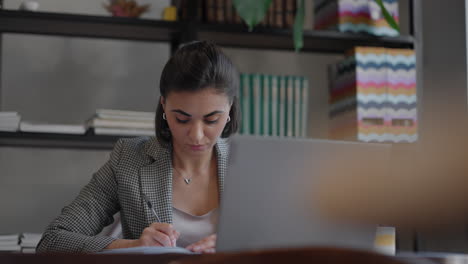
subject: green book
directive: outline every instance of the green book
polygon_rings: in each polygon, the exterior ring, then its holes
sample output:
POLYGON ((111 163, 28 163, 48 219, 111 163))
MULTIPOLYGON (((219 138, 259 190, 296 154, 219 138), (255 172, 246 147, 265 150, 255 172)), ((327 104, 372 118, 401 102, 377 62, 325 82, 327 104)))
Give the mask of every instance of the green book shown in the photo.
POLYGON ((248 74, 242 74, 242 81, 241 79, 242 85, 242 128, 243 134, 251 134, 251 122, 250 118, 251 114, 251 94, 250 75, 248 74))
POLYGON ((301 87, 302 94, 301 99, 302 97, 301 104, 301 114, 302 112, 301 121, 302 122, 301 129, 301 137, 305 138, 307 137, 308 119, 308 115, 309 87, 309 83, 308 78, 304 77, 303 79, 302 77, 302 89, 301 87))
POLYGON ((288 137, 292 137, 294 132, 294 104, 293 106, 294 101, 293 97, 294 91, 294 78, 293 76, 289 76, 287 77, 286 88, 287 93, 286 96, 286 136, 288 137))
POLYGON ((294 137, 300 137, 301 132, 301 83, 302 77, 295 76, 294 81, 294 104, 293 102, 294 108, 294 137))
POLYGON ((277 134, 281 137, 285 137, 286 125, 286 82, 287 80, 285 76, 280 76, 278 79, 279 86, 278 93, 279 91, 278 110, 278 129, 279 134, 277 134))
POLYGON ((279 83, 278 81, 279 77, 277 76, 271 76, 271 83, 270 81, 271 87, 271 116, 271 135, 274 136, 279 136, 278 123, 278 105, 279 83))
POLYGON ((259 74, 252 74, 253 102, 252 100, 253 104, 252 106, 253 110, 253 125, 252 123, 253 130, 253 134, 256 135, 262 135, 262 122, 261 118, 262 114, 261 85, 261 79, 259 74))
POLYGON ((241 73, 239 77, 239 87, 237 96, 238 100, 239 107, 240 121, 241 122, 239 125, 239 134, 244 134, 244 123, 243 125, 244 118, 243 113, 244 115, 243 102, 243 98, 242 94, 243 90, 243 82, 244 74, 241 73))
POLYGON ((270 105, 271 107, 270 98, 270 76, 268 75, 262 75, 262 119, 262 135, 266 136, 270 135, 270 105))

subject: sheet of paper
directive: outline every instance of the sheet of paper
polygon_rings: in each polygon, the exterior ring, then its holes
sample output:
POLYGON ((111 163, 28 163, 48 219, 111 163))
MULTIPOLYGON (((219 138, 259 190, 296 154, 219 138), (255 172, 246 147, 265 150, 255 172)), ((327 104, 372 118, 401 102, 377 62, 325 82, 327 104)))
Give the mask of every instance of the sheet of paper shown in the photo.
POLYGON ((182 254, 196 254, 196 253, 181 247, 158 247, 146 246, 144 247, 140 247, 126 248, 116 249, 104 250, 101 252, 98 253, 100 254, 167 254, 171 253, 182 254))

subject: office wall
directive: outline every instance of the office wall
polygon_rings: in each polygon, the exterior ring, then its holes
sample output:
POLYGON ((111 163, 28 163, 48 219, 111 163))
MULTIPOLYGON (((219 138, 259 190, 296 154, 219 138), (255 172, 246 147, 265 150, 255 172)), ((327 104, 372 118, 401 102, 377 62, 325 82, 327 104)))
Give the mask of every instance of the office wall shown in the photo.
MULTIPOLYGON (((165 43, 134 42, 113 40, 6 34, 3 37, 2 57, 1 110, 19 111, 25 120, 48 122, 79 123, 89 118, 96 108, 111 108, 153 111, 159 94, 157 90, 161 70, 169 57, 170 47, 165 43)), ((58 149, 0 148, 0 233, 19 232, 41 232, 52 218, 60 213, 60 209, 77 195, 81 187, 88 182, 91 176, 108 158, 109 151, 94 151, 58 149)), ((328 103, 326 65, 341 59, 342 55, 330 54, 296 53, 283 51, 251 50, 224 48, 226 52, 242 72, 251 72, 304 75, 310 79, 309 136, 317 138, 325 138, 328 126, 327 113, 328 103)), ((40 9, 46 11, 80 13, 102 15, 107 14, 101 7, 101 1, 42 0, 40 9)), ((152 0, 154 10, 146 17, 156 18, 166 1, 152 0)), ((5 0, 5 8, 18 8, 20 0, 5 0)), ((403 14, 407 13, 406 1, 402 1, 402 24, 408 21, 403 14)), ((407 26, 402 27, 407 33, 407 26)))

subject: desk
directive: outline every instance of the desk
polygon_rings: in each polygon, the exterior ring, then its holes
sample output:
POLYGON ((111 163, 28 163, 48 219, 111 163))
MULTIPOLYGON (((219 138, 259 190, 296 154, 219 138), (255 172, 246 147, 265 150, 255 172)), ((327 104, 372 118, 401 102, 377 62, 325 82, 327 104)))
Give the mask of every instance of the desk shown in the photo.
POLYGON ((0 254, 0 264, 9 264, 43 263, 52 264, 86 264, 90 263, 101 264, 155 264, 159 263, 182 264, 202 263, 204 264, 221 263, 226 264, 239 263, 243 264, 258 263, 272 264, 279 263, 316 263, 321 264, 325 263, 338 264, 412 264, 442 264, 446 263, 442 257, 438 259, 434 258, 429 259, 415 256, 395 257, 389 257, 372 253, 366 252, 342 249, 320 248, 308 248, 304 249, 289 249, 269 250, 253 251, 234 253, 222 253, 199 255, 173 254, 149 255, 105 255, 93 254, 71 255, 45 255, 23 254, 0 254))

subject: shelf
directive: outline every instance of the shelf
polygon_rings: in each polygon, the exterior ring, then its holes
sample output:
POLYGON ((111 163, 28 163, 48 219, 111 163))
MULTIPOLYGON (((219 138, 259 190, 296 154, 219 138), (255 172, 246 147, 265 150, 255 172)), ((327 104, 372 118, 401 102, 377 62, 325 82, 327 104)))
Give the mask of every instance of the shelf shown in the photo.
MULTIPOLYGON (((254 28, 253 32, 248 32, 246 26, 242 25, 201 24, 198 27, 198 38, 202 40, 210 40, 222 46, 240 48, 272 49, 281 50, 294 50, 293 41, 293 35, 291 30, 262 27, 261 26, 254 28)), ((391 48, 414 48, 414 38, 411 36, 385 37, 380 37, 363 34, 344 33, 332 31, 304 30, 304 48, 300 51, 309 52, 343 53, 355 46, 375 46, 391 48)))
POLYGON ((105 16, 95 16, 55 13, 36 12, 5 10, 0 10, 0 32, 5 33, 39 34, 44 35, 103 38, 130 40, 155 41, 172 41, 173 35, 179 33, 181 27, 180 22, 173 22, 154 20, 128 18, 105 16))
POLYGON ((57 134, 49 133, 12 132, 0 132, 0 147, 26 147, 49 148, 86 149, 101 150, 111 150, 118 139, 125 136, 110 136, 86 134, 86 135, 57 134))
MULTIPOLYGON (((0 10, 0 32, 7 33, 33 34, 67 36, 152 41, 171 42, 179 38, 189 27, 198 40, 209 40, 226 47, 286 50, 293 50, 293 38, 291 29, 280 29, 258 26, 252 32, 248 32, 246 25, 220 24, 206 24, 140 19, 105 16, 95 16, 55 13, 34 12, 7 10, 0 10)), ((376 46, 392 48, 414 48, 414 38, 410 36, 388 37, 379 37, 363 34, 342 33, 333 31, 323 31, 305 30, 304 35, 304 52, 317 52, 342 53, 355 46, 376 46)))

